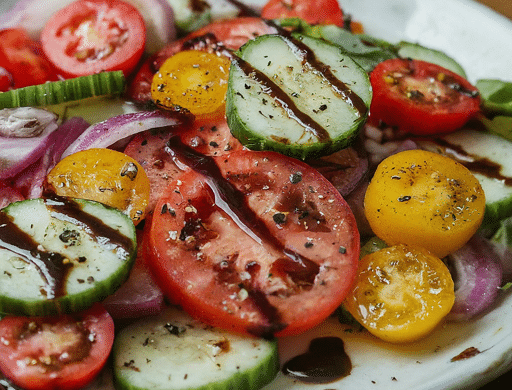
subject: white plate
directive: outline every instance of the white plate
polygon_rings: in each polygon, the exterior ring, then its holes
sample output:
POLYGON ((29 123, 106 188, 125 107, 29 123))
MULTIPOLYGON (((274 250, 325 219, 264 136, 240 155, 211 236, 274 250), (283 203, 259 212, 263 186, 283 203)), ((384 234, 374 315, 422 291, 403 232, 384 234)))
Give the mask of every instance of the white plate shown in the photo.
MULTIPOLYGON (((280 351, 283 362, 307 349, 310 340, 317 336, 336 335, 342 338, 353 366, 351 374, 336 383, 318 385, 302 384, 280 374, 276 380, 264 389, 315 390, 326 389, 363 390, 367 389, 420 390, 477 388, 512 368, 512 294, 506 293, 496 307, 490 312, 473 321, 460 324, 446 323, 423 341, 403 346, 390 345, 379 341, 365 333, 350 333, 335 320, 329 321, 299 337, 291 337, 280 340, 280 351), (477 348, 481 353, 468 359, 454 362, 449 360, 470 347, 477 348)), ((367 33, 394 42, 403 39, 419 43, 444 51, 462 64, 472 82, 482 78, 497 78, 512 81, 512 25, 510 21, 478 3, 467 0, 342 0, 344 11, 363 23, 367 33)), ((15 0, 1 0, 0 13, 14 4, 15 0)), ((246 0, 247 4, 262 5, 266 0, 246 0)))

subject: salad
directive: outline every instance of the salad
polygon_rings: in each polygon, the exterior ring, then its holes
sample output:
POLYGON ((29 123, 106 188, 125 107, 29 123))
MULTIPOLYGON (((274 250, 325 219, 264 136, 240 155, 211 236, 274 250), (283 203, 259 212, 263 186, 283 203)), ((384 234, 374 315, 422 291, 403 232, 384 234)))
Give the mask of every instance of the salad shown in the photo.
MULTIPOLYGON (((34 0, 24 0, 0 20, 0 164, 0 343, 0 387, 19 389, 61 389, 276 388, 324 387, 336 381, 351 386, 413 386, 408 377, 377 378, 372 371, 361 375, 361 361, 379 361, 384 370, 399 355, 404 368, 420 364, 431 372, 436 360, 462 370, 477 366, 486 352, 475 324, 490 324, 504 312, 512 276, 510 231, 512 218, 510 80, 488 78, 468 81, 464 68, 447 53, 412 42, 391 42, 365 32, 367 27, 333 0, 269 1, 257 8, 240 2, 84 0, 50 3, 43 19, 34 0)), ((465 385, 443 372, 427 386, 465 385)), ((484 328, 496 351, 501 329, 484 328)))

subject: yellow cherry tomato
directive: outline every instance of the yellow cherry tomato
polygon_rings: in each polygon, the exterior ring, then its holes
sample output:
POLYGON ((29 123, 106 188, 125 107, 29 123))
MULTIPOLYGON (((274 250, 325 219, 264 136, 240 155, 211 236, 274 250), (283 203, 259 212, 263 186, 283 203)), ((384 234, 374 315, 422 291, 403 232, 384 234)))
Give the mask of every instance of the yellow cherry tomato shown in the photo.
POLYGON ((170 108, 178 107, 187 109, 194 115, 208 114, 216 111, 225 104, 230 62, 228 58, 212 53, 196 50, 180 51, 166 60, 161 67, 155 74, 152 81, 151 92, 152 99, 159 105, 170 108))
POLYGON ((400 244, 395 246, 382 249, 363 257, 360 261, 357 278, 353 288, 344 301, 344 306, 354 317, 361 324, 372 334, 385 341, 396 343, 403 343, 415 341, 429 334, 451 310, 455 297, 453 280, 445 264, 437 257, 420 247, 414 247, 400 244))
POLYGON ((422 246, 437 256, 441 258, 463 246, 477 230, 483 219, 485 207, 485 197, 480 183, 466 167, 450 158, 435 153, 422 150, 409 150, 390 156, 380 163, 367 189, 364 200, 365 214, 374 233, 389 245, 401 243, 422 246))
POLYGON ((135 224, 144 218, 149 200, 150 182, 144 170, 137 161, 122 153, 114 150, 97 148, 76 152, 61 160, 50 172, 47 176, 47 185, 58 195, 97 201, 120 210, 129 216, 135 224))

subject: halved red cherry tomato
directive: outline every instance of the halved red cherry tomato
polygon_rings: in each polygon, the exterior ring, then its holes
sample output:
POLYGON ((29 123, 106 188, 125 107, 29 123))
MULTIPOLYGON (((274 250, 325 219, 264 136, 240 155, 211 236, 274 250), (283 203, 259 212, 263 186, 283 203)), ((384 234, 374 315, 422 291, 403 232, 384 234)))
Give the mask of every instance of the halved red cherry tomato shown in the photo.
POLYGON ((370 110, 370 121, 375 124, 383 123, 389 126, 395 126, 404 132, 420 135, 443 133, 453 131, 461 127, 471 118, 479 112, 480 98, 477 89, 462 77, 440 66, 423 61, 407 59, 389 59, 377 65, 371 73, 370 78, 373 90, 373 97, 370 110))
POLYGON ((78 0, 54 14, 46 24, 41 35, 42 46, 46 55, 64 77, 74 77, 97 73, 103 71, 121 70, 127 75, 134 69, 144 51, 146 36, 146 30, 144 20, 138 10, 133 6, 120 0, 78 0))
POLYGON ((336 309, 348 292, 355 277, 359 253, 359 235, 352 212, 337 190, 320 173, 303 163, 274 152, 237 151, 220 158, 207 158, 180 147, 172 148, 178 160, 197 167, 185 172, 172 182, 157 204, 152 220, 149 243, 151 250, 149 265, 167 297, 180 305, 193 316, 209 324, 233 331, 266 336, 298 334, 320 323, 336 309))
POLYGON ((96 304, 90 309, 79 314, 56 317, 22 317, 8 316, 0 320, 0 371, 16 385, 27 390, 68 390, 81 388, 92 380, 104 365, 109 355, 114 339, 114 323, 110 316, 100 304, 96 304))
POLYGON ((311 24, 334 24, 343 27, 343 12, 339 4, 338 0, 269 0, 262 9, 261 14, 262 18, 271 19, 297 17, 302 19, 311 24))
POLYGON ((53 81, 57 79, 56 75, 49 61, 42 55, 42 51, 40 46, 37 42, 33 41, 25 30, 20 28, 13 28, 11 29, 5 29, 0 31, 0 63, 3 70, 0 74, 1 83, 0 90, 5 91, 12 88, 19 88, 31 85, 43 84, 47 81, 53 81))

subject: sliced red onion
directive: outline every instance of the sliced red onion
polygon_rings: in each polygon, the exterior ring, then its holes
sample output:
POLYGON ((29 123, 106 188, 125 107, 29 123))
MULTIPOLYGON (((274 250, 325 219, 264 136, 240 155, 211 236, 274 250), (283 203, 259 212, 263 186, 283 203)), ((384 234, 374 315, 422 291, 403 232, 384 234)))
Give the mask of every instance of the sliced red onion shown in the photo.
POLYGON ((486 239, 478 235, 474 235, 466 245, 449 256, 449 263, 453 276, 455 284, 455 302, 453 307, 447 318, 453 321, 461 321, 466 320, 484 311, 493 304, 498 294, 502 281, 502 268, 499 256, 495 251, 493 245, 486 239))
POLYGON ((50 112, 42 109, 27 107, 12 109, 4 109, 0 111, 0 179, 5 179, 13 177, 42 156, 45 152, 51 142, 51 134, 58 128, 57 121, 57 116, 50 112))
POLYGON ((65 149, 81 134, 91 125, 80 117, 73 117, 66 121, 56 130, 50 135, 47 149, 42 157, 18 174, 15 179, 15 187, 23 190, 27 198, 39 198, 42 194, 42 186, 45 178, 48 173, 56 164, 60 159, 65 149))
POLYGON ((158 314, 164 306, 164 297, 162 292, 157 286, 148 270, 143 266, 136 263, 127 281, 112 295, 106 298, 102 303, 111 316, 115 319, 120 319, 135 318, 158 314))
MULTIPOLYGON (((46 23, 54 13, 75 1, 76 0, 46 0, 43 7, 40 0, 21 0, 8 12, 0 16, 0 29, 10 27, 22 27, 27 30, 32 39, 39 40, 40 35, 46 23)), ((147 36, 146 51, 152 53, 160 49, 169 42, 175 39, 176 34, 174 22, 174 16, 172 8, 166 0, 124 0, 135 6, 140 12, 146 22, 147 36)))
POLYGON ((146 130, 168 126, 178 126, 184 122, 185 117, 178 114, 174 115, 158 110, 153 111, 148 111, 124 114, 110 118, 102 122, 92 125, 81 134, 64 152, 62 156, 63 158, 69 155, 86 149, 97 148, 107 148, 124 139, 146 130))
POLYGON ((20 201, 25 199, 23 195, 16 189, 7 184, 0 181, 0 209, 4 208, 5 207, 11 203, 16 201, 20 201))

